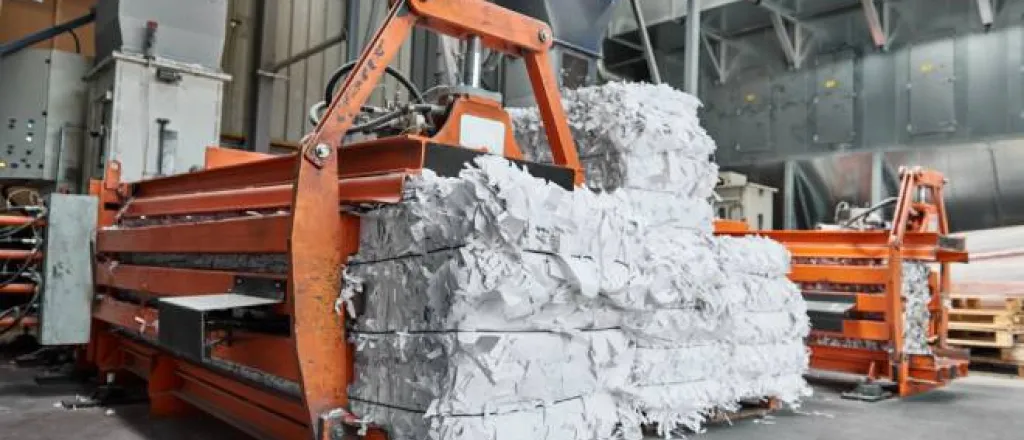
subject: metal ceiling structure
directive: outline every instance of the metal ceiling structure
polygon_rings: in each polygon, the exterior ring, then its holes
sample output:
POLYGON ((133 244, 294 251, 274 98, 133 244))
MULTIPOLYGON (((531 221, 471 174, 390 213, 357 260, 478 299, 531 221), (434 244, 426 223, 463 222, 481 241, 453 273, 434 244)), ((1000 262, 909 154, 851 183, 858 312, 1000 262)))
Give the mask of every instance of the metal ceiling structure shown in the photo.
MULTIPOLYGON (((703 48, 703 64, 708 65, 717 82, 722 83, 729 81, 734 58, 738 56, 764 56, 741 41, 744 37, 768 30, 773 30, 781 53, 790 67, 800 69, 811 53, 814 39, 829 32, 828 28, 816 26, 812 22, 860 9, 864 19, 865 38, 869 39, 877 49, 888 50, 894 33, 894 11, 907 1, 893 0, 692 0, 697 6, 701 25, 693 46, 703 48)), ((685 30, 690 0, 639 0, 639 13, 633 10, 630 2, 622 2, 609 27, 608 41, 612 54, 607 64, 612 68, 636 75, 634 64, 646 61, 644 39, 651 39, 654 53, 669 54, 682 51, 691 38, 685 30), (638 15, 643 17, 649 37, 638 31, 638 15)), ((986 26, 992 26, 1001 0, 974 0, 981 22, 986 26)), ((651 79, 661 75, 653 74, 648 69, 636 79, 651 79)))

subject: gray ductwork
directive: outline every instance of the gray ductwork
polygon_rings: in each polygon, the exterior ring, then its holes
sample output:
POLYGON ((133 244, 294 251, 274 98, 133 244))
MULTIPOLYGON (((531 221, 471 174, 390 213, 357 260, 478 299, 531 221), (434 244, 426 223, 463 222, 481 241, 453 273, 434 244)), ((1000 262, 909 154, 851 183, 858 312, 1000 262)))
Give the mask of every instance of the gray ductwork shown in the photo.
MULTIPOLYGON (((605 34, 619 0, 495 0, 494 2, 508 9, 542 20, 551 26, 555 42, 551 52, 552 61, 562 87, 573 88, 597 82, 599 61, 603 55, 602 45, 605 34)), ((505 84, 503 92, 506 105, 515 107, 533 105, 534 101, 531 87, 522 62, 518 60, 507 62, 505 68, 505 84)))
POLYGON ((97 63, 111 56, 114 51, 129 54, 163 58, 177 62, 200 65, 210 70, 220 70, 226 31, 228 0, 99 0, 96 7, 96 57, 97 63))
POLYGON ((551 26, 557 45, 571 48, 579 52, 588 54, 595 58, 600 58, 602 51, 602 43, 605 32, 619 0, 495 0, 494 2, 508 9, 542 20, 551 26))

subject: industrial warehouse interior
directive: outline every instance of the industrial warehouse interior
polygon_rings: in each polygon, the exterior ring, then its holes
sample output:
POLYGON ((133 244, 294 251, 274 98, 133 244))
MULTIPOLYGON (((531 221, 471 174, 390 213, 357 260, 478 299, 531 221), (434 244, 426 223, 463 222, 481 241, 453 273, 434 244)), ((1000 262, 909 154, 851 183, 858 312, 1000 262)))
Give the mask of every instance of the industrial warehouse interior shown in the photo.
POLYGON ((1024 438, 1024 169, 1013 161, 1024 158, 1024 0, 0 0, 0 439, 529 440, 781 439, 800 440, 881 438, 1001 440, 1024 438))

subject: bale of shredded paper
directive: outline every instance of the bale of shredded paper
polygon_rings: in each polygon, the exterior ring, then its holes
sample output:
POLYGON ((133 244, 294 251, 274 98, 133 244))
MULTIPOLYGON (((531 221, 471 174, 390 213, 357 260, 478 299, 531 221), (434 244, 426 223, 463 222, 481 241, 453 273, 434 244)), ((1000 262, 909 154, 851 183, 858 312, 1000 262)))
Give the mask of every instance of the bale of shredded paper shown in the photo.
MULTIPOLYGON (((713 213, 709 201, 718 174, 710 157, 716 147, 698 123, 696 98, 663 86, 616 83, 565 93, 565 106, 591 190, 568 191, 535 178, 502 158, 480 158, 455 178, 443 178, 426 171, 408 181, 403 202, 362 212, 361 247, 345 270, 345 285, 339 296, 339 312, 353 313, 349 332, 357 350, 351 409, 368 423, 382 424, 393 438, 443 440, 519 438, 566 440, 618 437, 639 438, 641 425, 656 423, 664 436, 681 427, 698 430, 712 411, 734 408, 744 398, 776 397, 794 405, 809 391, 801 376, 809 359, 802 342, 809 329, 806 307, 796 287, 785 278, 790 257, 780 245, 761 238, 720 238, 712 236, 713 213)), ((528 157, 547 163, 552 159, 535 109, 512 111, 517 140, 528 157)))

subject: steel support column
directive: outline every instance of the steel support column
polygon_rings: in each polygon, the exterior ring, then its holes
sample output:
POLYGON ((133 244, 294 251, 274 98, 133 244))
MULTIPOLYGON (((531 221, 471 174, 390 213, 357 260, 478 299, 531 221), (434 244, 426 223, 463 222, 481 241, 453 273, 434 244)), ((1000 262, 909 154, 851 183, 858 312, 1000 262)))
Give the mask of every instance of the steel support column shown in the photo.
POLYGON ((270 138, 271 115, 273 108, 273 97, 274 77, 263 73, 263 66, 275 61, 278 7, 281 2, 274 0, 253 1, 253 36, 250 48, 250 79, 247 96, 247 115, 246 119, 247 149, 259 152, 269 152, 271 139, 270 138))
POLYGON ((983 24, 987 27, 991 26, 994 21, 994 9, 992 0, 977 0, 979 15, 983 24))
POLYGON ((645 20, 638 0, 630 0, 632 8, 637 25, 642 44, 643 52, 646 59, 649 72, 652 84, 661 84, 661 76, 645 20))
POLYGON ((356 59, 360 55, 361 45, 361 39, 359 35, 359 22, 360 4, 361 0, 344 0, 345 6, 346 32, 348 35, 346 46, 346 62, 356 59))
POLYGON ((684 52, 685 50, 684 69, 685 67, 684 82, 684 91, 693 95, 697 95, 699 86, 699 68, 701 36, 701 0, 689 0, 688 4, 685 30, 686 34, 684 52))
POLYGON ((874 0, 861 0, 863 10, 871 36, 873 44, 878 48, 886 48, 888 45, 888 36, 882 22, 882 19, 874 0))
POLYGON ((784 163, 783 192, 783 229, 788 230, 792 230, 796 229, 796 215, 795 211, 796 203, 795 187, 796 173, 796 165, 793 160, 789 160, 784 163))

